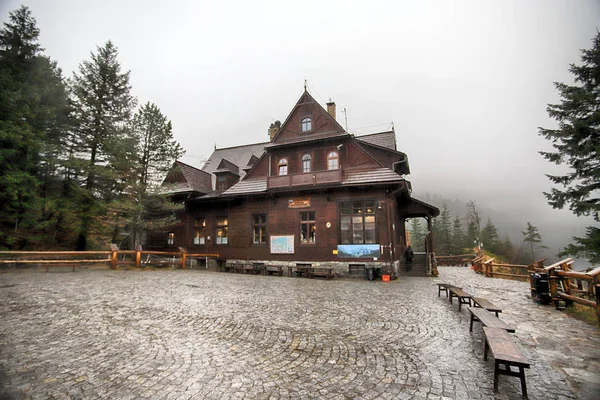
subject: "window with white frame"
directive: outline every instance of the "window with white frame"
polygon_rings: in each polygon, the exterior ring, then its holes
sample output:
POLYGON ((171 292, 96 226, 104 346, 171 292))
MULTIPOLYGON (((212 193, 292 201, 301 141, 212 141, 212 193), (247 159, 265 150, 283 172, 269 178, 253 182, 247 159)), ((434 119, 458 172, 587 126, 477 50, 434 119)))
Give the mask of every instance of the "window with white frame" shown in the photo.
POLYGON ((330 170, 334 170, 339 169, 339 156, 337 152, 333 151, 328 154, 327 159, 327 169, 330 170))
POLYGON ((283 158, 279 161, 278 166, 278 175, 287 175, 288 173, 288 162, 286 158, 283 158))
POLYGON ((301 132, 310 132, 312 129, 312 120, 310 117, 306 117, 301 120, 301 132))
POLYGON ((302 172, 305 173, 311 172, 311 160, 312 162, 311 155, 309 154, 304 154, 302 158, 302 172))

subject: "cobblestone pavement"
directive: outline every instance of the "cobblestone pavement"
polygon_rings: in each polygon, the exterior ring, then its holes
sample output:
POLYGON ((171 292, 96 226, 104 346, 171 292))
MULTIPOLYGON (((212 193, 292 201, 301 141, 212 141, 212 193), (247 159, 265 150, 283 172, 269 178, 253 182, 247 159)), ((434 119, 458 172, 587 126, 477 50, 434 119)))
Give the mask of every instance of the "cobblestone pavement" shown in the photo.
POLYGON ((526 373, 529 396, 533 399, 594 398, 600 391, 600 332, 547 306, 536 305, 528 297, 528 284, 482 277, 466 267, 443 267, 439 279, 412 277, 389 283, 360 280, 327 280, 244 275, 196 270, 117 271, 94 269, 73 271, 55 268, 48 273, 32 269, 0 271, 0 398, 213 399, 276 399, 299 398, 340 399, 505 399, 520 398, 519 378, 500 376, 499 394, 493 395, 493 360, 483 361, 483 333, 478 323, 469 334, 469 314, 438 295, 436 282, 451 282, 506 309, 500 318, 516 326, 515 342, 533 365, 526 373))

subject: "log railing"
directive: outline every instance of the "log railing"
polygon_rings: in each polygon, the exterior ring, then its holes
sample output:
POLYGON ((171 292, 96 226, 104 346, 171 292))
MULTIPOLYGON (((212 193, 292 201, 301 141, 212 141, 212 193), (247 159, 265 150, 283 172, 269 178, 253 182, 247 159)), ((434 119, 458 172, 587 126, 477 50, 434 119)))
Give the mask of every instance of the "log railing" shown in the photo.
POLYGON ((438 266, 462 266, 462 265, 466 266, 470 262, 473 257, 473 254, 463 254, 459 255, 439 256, 434 257, 438 266))
POLYGON ((545 259, 538 260, 531 264, 527 265, 512 264, 495 262, 493 258, 486 259, 486 256, 480 255, 475 258, 472 262, 472 268, 478 273, 483 274, 487 277, 496 277, 519 280, 525 281, 529 281, 531 273, 535 272, 536 268, 542 265, 545 259))
POLYGON ((551 299, 554 304, 557 308, 562 300, 565 304, 576 303, 595 309, 599 321, 600 323, 600 266, 588 272, 576 271, 572 270, 574 259, 568 258, 546 267, 540 268, 536 271, 547 274, 551 299))
POLYGON ((111 269, 116 269, 120 266, 127 265, 131 265, 139 268, 151 265, 179 265, 180 268, 185 269, 187 265, 187 258, 210 258, 218 258, 219 254, 188 253, 186 249, 180 246, 179 251, 143 251, 140 245, 134 250, 119 250, 116 245, 110 244, 110 251, 0 251, 0 264, 34 264, 43 265, 48 273, 50 266, 65 266, 72 267, 74 272, 77 266, 85 264, 102 263, 110 265, 111 269), (150 261, 150 256, 158 256, 160 259, 150 261))

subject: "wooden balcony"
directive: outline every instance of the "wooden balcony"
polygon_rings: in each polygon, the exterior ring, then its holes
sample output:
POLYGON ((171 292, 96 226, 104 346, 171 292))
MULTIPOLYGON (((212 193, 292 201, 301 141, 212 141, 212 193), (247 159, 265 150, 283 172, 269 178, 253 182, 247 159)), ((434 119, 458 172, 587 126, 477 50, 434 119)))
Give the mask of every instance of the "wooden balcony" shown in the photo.
POLYGON ((342 180, 342 172, 341 168, 336 170, 331 170, 306 173, 277 176, 268 177, 267 184, 267 189, 280 189, 304 186, 311 186, 327 184, 340 184, 342 180))

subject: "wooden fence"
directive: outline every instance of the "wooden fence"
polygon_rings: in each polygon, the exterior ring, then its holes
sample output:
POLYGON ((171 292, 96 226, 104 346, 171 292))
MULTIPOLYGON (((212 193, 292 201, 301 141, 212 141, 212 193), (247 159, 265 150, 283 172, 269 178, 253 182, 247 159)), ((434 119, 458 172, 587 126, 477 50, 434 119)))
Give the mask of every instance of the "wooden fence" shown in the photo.
POLYGON ((600 321, 600 266, 588 272, 576 271, 572 270, 573 259, 567 258, 549 266, 541 268, 537 268, 536 272, 546 275, 548 279, 550 299, 557 308, 561 301, 568 305, 573 302, 589 307, 595 308, 599 323, 600 321))
POLYGON ((472 268, 478 273, 483 274, 487 277, 498 277, 524 281, 529 281, 531 274, 535 271, 537 267, 543 266, 545 259, 538 260, 531 264, 527 265, 523 265, 493 262, 495 259, 491 258, 486 260, 484 255, 478 255, 472 262, 472 268))
POLYGON ((463 266, 461 265, 467 266, 473 257, 473 254, 460 254, 462 255, 439 256, 435 256, 435 261, 438 266, 463 266))
POLYGON ((575 261, 571 258, 567 258, 549 266, 543 266, 545 259, 539 260, 529 265, 519 265, 495 263, 493 258, 485 260, 485 255, 480 255, 472 261, 472 268, 478 273, 485 274, 486 277, 497 277, 529 281, 533 300, 539 300, 545 296, 558 308, 562 301, 566 304, 575 303, 594 308, 600 323, 600 267, 587 272, 573 271, 572 266, 575 261), (536 287, 540 281, 547 282, 547 288, 536 287), (548 293, 542 293, 545 289, 548 293))
POLYGON ((88 264, 108 264, 112 269, 116 269, 120 266, 134 266, 138 268, 154 265, 176 265, 186 270, 188 258, 205 258, 208 264, 208 258, 218 258, 219 254, 188 253, 186 249, 181 246, 177 252, 159 251, 143 251, 140 245, 134 250, 119 250, 116 245, 110 244, 110 251, 0 251, 0 264, 32 264, 43 265, 48 273, 50 266, 63 266, 72 267, 74 272, 77 266, 88 264))

